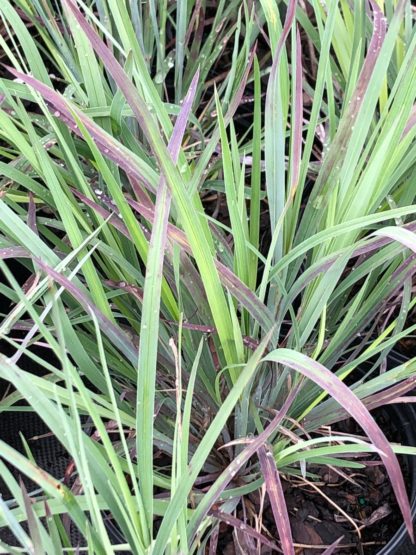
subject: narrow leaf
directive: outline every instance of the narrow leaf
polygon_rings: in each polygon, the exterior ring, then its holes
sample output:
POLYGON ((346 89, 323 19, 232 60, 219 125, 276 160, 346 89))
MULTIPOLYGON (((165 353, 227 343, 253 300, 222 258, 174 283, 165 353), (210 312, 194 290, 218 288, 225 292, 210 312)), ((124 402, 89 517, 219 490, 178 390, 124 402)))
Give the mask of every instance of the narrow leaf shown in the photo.
POLYGON ((376 448, 380 450, 380 455, 388 474, 409 535, 413 539, 413 527, 411 511, 402 472, 397 458, 388 440, 368 410, 348 386, 342 382, 339 378, 322 365, 303 354, 287 349, 278 349, 265 356, 264 360, 276 362, 287 366, 299 372, 314 382, 331 395, 357 422, 363 429, 376 448))
POLYGON ((265 446, 261 446, 258 450, 258 454, 261 468, 263 474, 273 513, 275 522, 279 535, 284 555, 293 555, 295 554, 288 512, 279 473, 276 467, 272 451, 265 446))

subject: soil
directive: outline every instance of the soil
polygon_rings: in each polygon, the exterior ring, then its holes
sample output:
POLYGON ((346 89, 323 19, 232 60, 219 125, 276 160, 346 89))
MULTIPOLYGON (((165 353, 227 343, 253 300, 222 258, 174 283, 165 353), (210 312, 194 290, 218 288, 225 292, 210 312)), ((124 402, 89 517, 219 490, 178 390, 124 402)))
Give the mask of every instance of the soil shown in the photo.
MULTIPOLYGON (((342 536, 336 555, 374 555, 382 549, 403 523, 386 471, 378 458, 366 459, 365 469, 351 469, 308 466, 308 471, 318 476, 318 480, 305 482, 301 477, 282 482, 289 514, 296 555, 317 555, 342 536)), ((236 517, 251 526, 255 526, 254 520, 245 519, 244 514, 261 514, 263 526, 262 533, 272 541, 277 541, 278 535, 270 504, 266 496, 261 513, 259 493, 249 495, 250 511, 238 511, 236 517)), ((218 546, 216 552, 228 555, 259 552, 249 547, 253 540, 240 531, 236 534, 231 527, 223 523, 220 527, 218 546)), ((403 441, 399 428, 390 411, 380 410, 375 417, 388 437, 395 441, 403 441)), ((360 436, 360 431, 351 418, 337 426, 337 431, 360 436)), ((402 458, 401 462, 405 481, 410 490, 411 483, 410 474, 406 459, 402 458)), ((263 544, 260 553, 264 555, 278 552, 263 544)))

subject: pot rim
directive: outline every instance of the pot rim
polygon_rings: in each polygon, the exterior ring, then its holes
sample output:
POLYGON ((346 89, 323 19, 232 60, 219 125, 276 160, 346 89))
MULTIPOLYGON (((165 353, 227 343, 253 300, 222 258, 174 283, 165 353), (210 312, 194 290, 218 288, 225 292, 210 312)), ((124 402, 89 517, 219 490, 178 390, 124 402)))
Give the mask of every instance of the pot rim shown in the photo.
MULTIPOLYGON (((407 444, 416 447, 416 410, 412 404, 391 404, 388 408, 391 412, 395 413, 395 418, 399 420, 403 429, 407 444), (407 415, 403 421, 403 414, 407 415)), ((405 524, 402 524, 391 538, 386 544, 376 555, 391 555, 395 553, 400 553, 400 548, 409 538, 405 524)), ((406 456, 409 467, 409 478, 411 481, 410 497, 412 518, 413 524, 416 520, 416 456, 406 456)), ((411 357, 405 355, 393 349, 387 356, 387 364, 388 368, 407 362, 411 357)))
MULTIPOLYGON (((388 407, 389 411, 395 413, 395 417, 400 421, 406 440, 407 445, 416 446, 416 409, 410 404, 393 404, 388 407), (405 419, 402 418, 405 414, 405 419)), ((376 555, 391 555, 396 553, 400 554, 400 548, 409 538, 405 524, 402 524, 392 537, 380 551, 376 555)), ((412 519, 414 523, 416 519, 416 456, 406 456, 409 467, 409 478, 411 483, 410 497, 412 519)))

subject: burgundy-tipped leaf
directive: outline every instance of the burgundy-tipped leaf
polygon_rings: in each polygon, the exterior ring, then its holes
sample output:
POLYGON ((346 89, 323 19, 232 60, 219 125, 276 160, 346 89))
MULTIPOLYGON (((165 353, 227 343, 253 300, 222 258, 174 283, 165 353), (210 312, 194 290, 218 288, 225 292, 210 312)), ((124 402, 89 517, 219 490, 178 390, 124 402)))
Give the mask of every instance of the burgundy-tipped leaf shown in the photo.
POLYGON ((36 234, 38 234, 36 218, 36 205, 34 199, 33 193, 29 191, 29 200, 28 215, 27 219, 28 227, 36 234))
POLYGON ((30 75, 22 73, 10 67, 6 68, 16 77, 20 79, 37 91, 49 106, 54 116, 67 125, 74 133, 83 139, 83 135, 77 125, 74 115, 80 120, 93 139, 97 147, 104 156, 111 160, 127 173, 146 185, 149 190, 154 191, 155 188, 150 175, 145 175, 139 168, 136 160, 130 151, 94 122, 73 104, 68 102, 63 96, 30 75))
POLYGON ((343 536, 342 536, 339 538, 328 547, 325 550, 322 554, 323 555, 332 555, 337 550, 339 545, 343 539, 345 537, 343 536))
POLYGON ((399 462, 388 440, 366 407, 347 385, 342 382, 338 377, 318 362, 300 353, 287 349, 278 349, 265 356, 264 361, 270 361, 282 364, 295 370, 314 382, 328 393, 332 397, 352 416, 365 432, 372 443, 379 451, 389 477, 409 535, 413 540, 413 528, 411 510, 405 484, 399 462))
POLYGON ((280 478, 271 449, 267 446, 262 445, 258 450, 258 455, 261 469, 265 480, 266 488, 270 501, 275 522, 278 532, 284 555, 295 555, 292 535, 288 511, 280 478))
POLYGON ((286 415, 300 388, 295 387, 288 395, 282 407, 264 430, 246 446, 221 474, 210 488, 209 495, 202 499, 190 523, 189 527, 194 535, 211 508, 219 499, 221 495, 237 473, 250 459, 267 440, 274 431, 275 431, 286 415))
POLYGON ((269 540, 263 535, 258 532, 253 528, 244 523, 237 518, 227 513, 222 512, 217 510, 213 510, 209 513, 219 520, 245 533, 254 539, 258 540, 263 544, 270 548, 275 550, 281 552, 281 551, 277 545, 269 540))

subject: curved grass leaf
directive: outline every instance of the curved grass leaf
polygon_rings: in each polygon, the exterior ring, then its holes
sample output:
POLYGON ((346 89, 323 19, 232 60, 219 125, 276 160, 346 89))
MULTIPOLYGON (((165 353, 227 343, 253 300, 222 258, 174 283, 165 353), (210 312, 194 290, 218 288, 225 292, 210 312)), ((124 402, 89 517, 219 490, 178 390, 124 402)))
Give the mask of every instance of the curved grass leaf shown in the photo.
POLYGON ((413 540, 413 527, 411 511, 402 472, 397 458, 390 444, 382 431, 368 410, 353 392, 335 375, 319 363, 302 354, 286 349, 278 349, 267 355, 263 360, 277 362, 295 370, 314 382, 327 392, 333 398, 351 415, 362 428, 374 445, 380 452, 380 456, 386 468, 388 474, 409 535, 413 540))
POLYGON ((403 244, 403 245, 411 250, 416 253, 416 234, 412 232, 408 229, 401 227, 385 227, 380 230, 375 231, 374 234, 379 236, 388 237, 403 244))
POLYGON ((262 534, 258 532, 252 527, 247 525, 237 518, 229 514, 222 512, 218 510, 211 510, 209 513, 220 521, 225 523, 237 529, 253 538, 257 540, 264 545, 273 550, 280 551, 279 547, 268 539, 262 534))
POLYGON ((342 540, 343 540, 344 536, 342 536, 339 538, 328 547, 322 552, 322 555, 331 555, 336 552, 337 549, 342 540))
POLYGON ((296 386, 289 394, 282 407, 263 431, 256 438, 249 440, 249 445, 245 447, 216 480, 207 493, 203 498, 196 509, 189 523, 189 535, 191 538, 195 536, 199 526, 212 507, 218 500, 226 488, 239 471, 268 439, 277 428, 285 417, 289 409, 299 390, 296 386))

